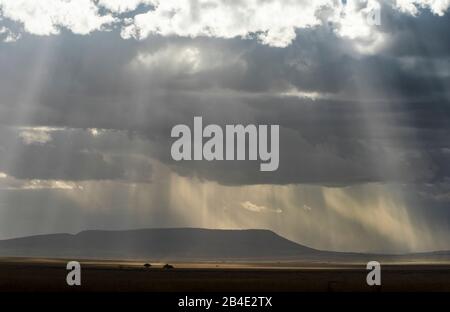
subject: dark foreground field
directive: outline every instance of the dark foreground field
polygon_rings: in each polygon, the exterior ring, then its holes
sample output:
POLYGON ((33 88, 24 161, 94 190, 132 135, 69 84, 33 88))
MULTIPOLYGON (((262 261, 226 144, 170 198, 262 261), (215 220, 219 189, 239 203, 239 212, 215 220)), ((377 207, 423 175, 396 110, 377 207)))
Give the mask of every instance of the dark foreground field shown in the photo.
POLYGON ((228 291, 235 292, 246 291, 259 292, 286 291, 293 292, 302 291, 310 292, 371 291, 392 292, 414 291, 427 292, 450 292, 450 265, 441 263, 429 264, 406 263, 382 264, 382 287, 369 287, 366 283, 367 272, 363 264, 355 264, 283 263, 266 264, 192 263, 173 263, 174 269, 163 269, 161 263, 153 263, 151 268, 145 269, 142 262, 80 261, 82 268, 82 285, 73 287, 66 286, 66 260, 34 259, 0 259, 0 291, 5 292, 27 291, 38 292, 80 291, 93 292, 145 292, 150 291, 167 292, 228 291))

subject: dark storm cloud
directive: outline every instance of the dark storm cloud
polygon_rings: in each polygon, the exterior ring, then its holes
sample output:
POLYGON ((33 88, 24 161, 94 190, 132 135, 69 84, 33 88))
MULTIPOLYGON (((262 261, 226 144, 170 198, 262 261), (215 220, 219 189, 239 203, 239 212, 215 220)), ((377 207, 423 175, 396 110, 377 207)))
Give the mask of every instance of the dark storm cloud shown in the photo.
POLYGON ((94 153, 72 152, 66 156, 55 148, 43 146, 23 146, 16 150, 17 156, 11 169, 6 171, 7 174, 20 179, 56 179, 79 180, 85 180, 90 178, 99 179, 113 179, 124 176, 121 168, 110 164, 106 162, 102 155, 94 153))
POLYGON ((450 21, 450 15, 448 14, 438 17, 427 10, 422 10, 420 14, 419 18, 410 15, 406 15, 394 10, 390 10, 386 8, 383 12, 383 23, 380 27, 386 32, 391 33, 392 37, 388 45, 383 53, 395 56, 422 56, 431 58, 434 57, 450 57, 450 51, 448 48, 450 44, 450 39, 448 35, 448 28, 450 21))
MULTIPOLYGON (((441 151, 449 146, 448 140, 450 113, 448 102, 449 75, 440 64, 448 62, 448 37, 445 30, 449 20, 448 14, 441 17, 427 13, 414 17, 386 8, 382 33, 389 36, 385 46, 377 54, 356 52, 351 40, 340 37, 327 26, 297 30, 297 38, 290 46, 281 49, 261 45, 253 40, 193 39, 154 36, 144 41, 124 40, 114 31, 82 37, 66 32, 56 37, 37 37, 26 35, 19 41, 11 44, 1 43, 0 54, 0 122, 11 125, 40 125, 75 128, 101 128, 122 130, 147 140, 148 144, 144 149, 151 156, 170 165, 178 174, 196 176, 226 184, 291 183, 311 183, 325 185, 344 185, 379 181, 420 182, 442 180, 450 175, 441 151), (206 123, 229 124, 246 123, 277 124, 281 126, 280 169, 273 173, 259 173, 256 163, 245 162, 227 163, 173 162, 170 158, 170 128, 178 123, 191 124, 193 116, 203 116, 206 123), (317 99, 289 96, 284 92, 316 93, 317 99)), ((83 179, 89 176, 100 179, 124 177, 127 164, 106 159, 96 152, 84 153, 82 144, 76 148, 66 150, 65 160, 58 159, 64 151, 56 146, 21 146, 17 151, 16 166, 7 169, 17 177, 83 179), (64 168, 66 174, 59 174, 57 167, 64 168)))
POLYGON ((152 169, 149 159, 142 156, 138 149, 133 147, 134 142, 126 134, 108 131, 100 134, 96 137, 91 136, 90 131, 69 129, 45 130, 34 129, 20 130, 8 128, 1 128, 2 132, 0 136, 0 171, 11 177, 24 180, 34 179, 39 180, 66 180, 73 181, 96 180, 121 180, 129 182, 150 182, 152 169), (123 154, 124 147, 128 151, 123 154), (39 141, 42 136, 45 140, 39 141))

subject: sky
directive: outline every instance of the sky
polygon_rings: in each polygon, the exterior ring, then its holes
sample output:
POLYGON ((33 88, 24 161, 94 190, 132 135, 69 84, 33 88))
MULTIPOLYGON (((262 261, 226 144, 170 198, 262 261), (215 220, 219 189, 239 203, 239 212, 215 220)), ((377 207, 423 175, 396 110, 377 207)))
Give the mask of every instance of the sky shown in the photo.
POLYGON ((192 227, 237 229, 264 228, 307 246, 326 250, 399 253, 450 249, 450 35, 450 0, 321 0, 317 1, 241 0, 125 0, 0 0, 0 239, 38 234, 66 232, 73 233, 88 229, 125 229, 155 227, 192 227), (259 162, 243 161, 212 162, 204 161, 173 161, 170 152, 172 127, 178 124, 192 125, 194 116, 202 116, 204 124, 280 124, 280 159, 278 171, 259 172, 259 162))

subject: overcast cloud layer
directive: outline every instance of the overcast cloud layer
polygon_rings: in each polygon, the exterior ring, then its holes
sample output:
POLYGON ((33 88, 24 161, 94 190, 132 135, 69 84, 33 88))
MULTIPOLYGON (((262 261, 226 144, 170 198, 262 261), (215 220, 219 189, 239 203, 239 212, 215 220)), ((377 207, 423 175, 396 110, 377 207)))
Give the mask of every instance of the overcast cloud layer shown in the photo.
POLYGON ((450 72, 449 1, 426 0, 370 1, 132 1, 14 1, 0 0, 0 193, 0 238, 57 231, 76 231, 86 228, 120 228, 148 226, 259 227, 270 228, 297 241, 319 248, 342 250, 396 251, 449 249, 450 204, 450 72), (193 116, 202 116, 204 123, 229 124, 280 124, 280 168, 274 172, 260 172, 256 162, 173 162, 170 157, 170 130, 176 123, 192 124, 193 116), (36 218, 36 223, 19 221, 24 215, 30 217, 30 210, 53 216, 57 222, 36 218), (378 11, 381 24, 373 23, 378 11))

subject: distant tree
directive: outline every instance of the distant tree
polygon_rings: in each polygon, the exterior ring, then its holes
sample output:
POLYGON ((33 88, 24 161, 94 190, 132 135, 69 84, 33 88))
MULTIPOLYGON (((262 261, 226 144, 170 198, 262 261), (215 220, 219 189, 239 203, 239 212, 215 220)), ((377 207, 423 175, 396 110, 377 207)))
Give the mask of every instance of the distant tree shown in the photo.
POLYGON ((147 263, 146 264, 145 262, 144 267, 147 269, 151 267, 151 264, 147 263))
POLYGON ((163 269, 172 269, 175 267, 169 264, 165 264, 163 267, 163 269))

